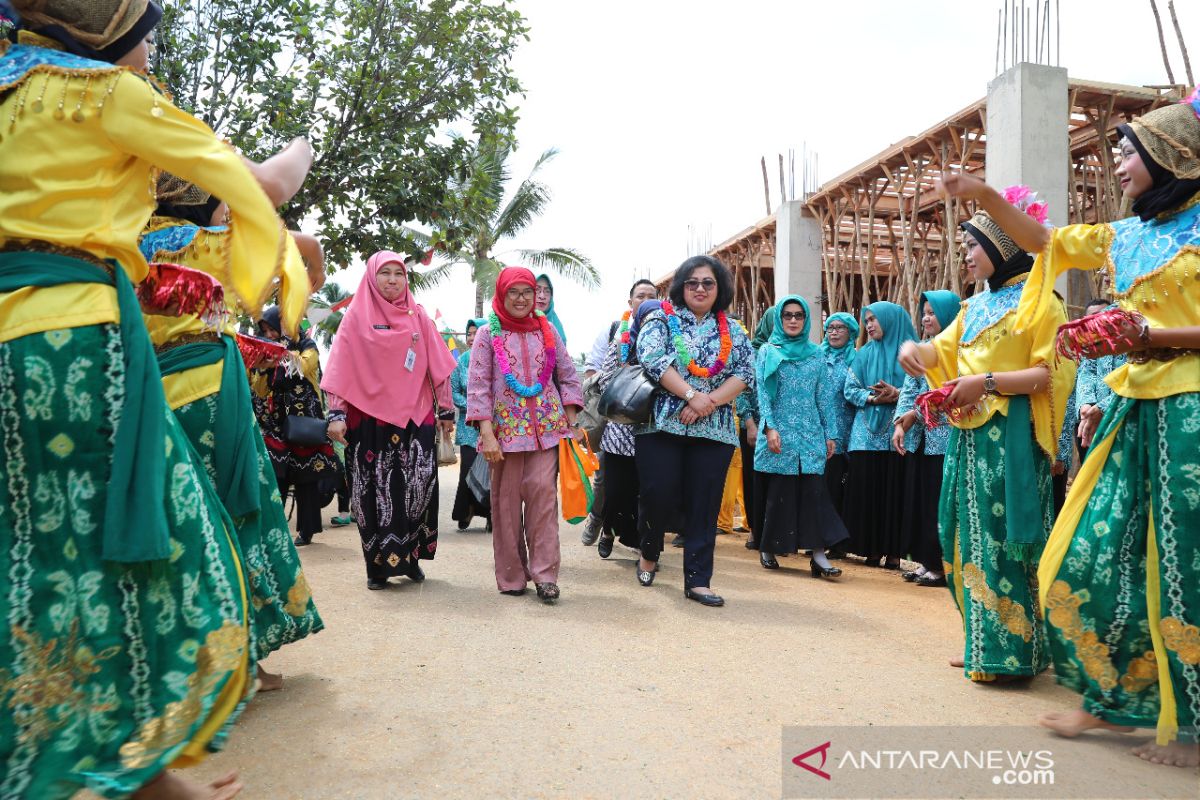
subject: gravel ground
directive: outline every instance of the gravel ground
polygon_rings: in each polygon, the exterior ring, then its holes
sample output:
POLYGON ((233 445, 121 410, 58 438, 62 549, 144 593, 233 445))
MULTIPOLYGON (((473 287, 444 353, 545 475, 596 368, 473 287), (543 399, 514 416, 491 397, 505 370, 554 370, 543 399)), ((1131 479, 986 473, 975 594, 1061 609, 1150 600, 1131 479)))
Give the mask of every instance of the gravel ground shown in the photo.
MULTIPOLYGON (((724 608, 708 609, 682 597, 681 550, 668 547, 653 588, 636 585, 634 554, 618 546, 607 562, 579 543, 580 526, 562 525, 561 601, 546 607, 532 593, 520 598, 499 595, 493 579, 491 537, 478 528, 460 533, 448 518, 457 467, 443 468, 439 557, 423 564, 428 578, 422 585, 396 578, 386 591, 368 592, 356 528, 328 528, 300 553, 327 630, 274 654, 264 666, 285 676, 284 690, 259 696, 244 715, 224 751, 190 773, 194 778, 212 778, 234 767, 241 771, 247 798, 683 798, 761 798, 781 796, 781 734, 784 725, 1024 725, 1046 710, 1074 708, 1078 699, 1044 674, 1030 683, 1004 687, 973 686, 945 662, 963 648, 959 617, 946 590, 908 586, 895 573, 842 562, 847 574, 835 582, 811 578, 804 557, 782 558, 780 571, 764 571, 739 536, 719 536, 713 586, 728 602, 724 608)), ((1144 782, 1146 796, 1200 796, 1195 772, 1150 766, 1127 754, 1128 744, 1145 738, 1095 734, 1070 745, 1031 728, 1031 743, 1092 749, 1108 778, 1144 782)))

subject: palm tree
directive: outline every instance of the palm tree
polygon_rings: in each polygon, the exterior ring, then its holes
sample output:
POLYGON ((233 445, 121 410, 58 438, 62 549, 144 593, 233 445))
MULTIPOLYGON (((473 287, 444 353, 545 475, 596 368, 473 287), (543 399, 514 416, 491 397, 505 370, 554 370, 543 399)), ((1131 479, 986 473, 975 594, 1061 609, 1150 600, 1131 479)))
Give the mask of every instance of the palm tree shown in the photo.
MULTIPOLYGON (((438 265, 412 278, 418 287, 435 285, 445 280, 456 265, 465 264, 469 267, 476 290, 476 316, 482 316, 485 292, 492 286, 500 269, 504 266, 497 251, 501 243, 518 235, 547 209, 551 196, 548 186, 535 179, 540 169, 559 153, 553 147, 542 153, 528 175, 504 204, 511 173, 507 163, 512 151, 511 144, 482 142, 474 144, 469 170, 462 180, 455 181, 451 191, 458 197, 457 206, 462 209, 449 224, 467 232, 467 245, 459 250, 438 252, 438 265)), ((506 251, 517 255, 522 264, 538 271, 548 269, 591 288, 599 287, 599 275, 589 258, 574 249, 562 246, 536 250, 520 249, 506 251)), ((411 231, 417 239, 427 243, 431 237, 411 231)))
MULTIPOLYGON (((331 309, 335 305, 351 296, 343 287, 333 282, 326 282, 317 293, 311 297, 310 302, 312 306, 324 309, 331 309)), ((331 345, 333 339, 344 316, 344 311, 338 310, 333 312, 313 327, 313 338, 320 342, 327 348, 331 345)))

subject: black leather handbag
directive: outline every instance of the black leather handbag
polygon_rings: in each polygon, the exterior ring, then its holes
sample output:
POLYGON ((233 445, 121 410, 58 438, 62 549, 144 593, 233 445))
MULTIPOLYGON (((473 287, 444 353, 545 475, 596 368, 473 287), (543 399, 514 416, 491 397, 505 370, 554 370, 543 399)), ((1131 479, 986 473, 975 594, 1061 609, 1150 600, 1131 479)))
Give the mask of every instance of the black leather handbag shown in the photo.
POLYGON ((659 388, 641 365, 634 364, 625 366, 616 372, 601 395, 598 406, 599 413, 610 421, 626 424, 644 424, 651 419, 655 391, 659 388))
POLYGON ((327 440, 327 424, 324 418, 293 415, 287 415, 284 420, 282 431, 283 438, 286 443, 305 447, 318 447, 325 444, 327 440))

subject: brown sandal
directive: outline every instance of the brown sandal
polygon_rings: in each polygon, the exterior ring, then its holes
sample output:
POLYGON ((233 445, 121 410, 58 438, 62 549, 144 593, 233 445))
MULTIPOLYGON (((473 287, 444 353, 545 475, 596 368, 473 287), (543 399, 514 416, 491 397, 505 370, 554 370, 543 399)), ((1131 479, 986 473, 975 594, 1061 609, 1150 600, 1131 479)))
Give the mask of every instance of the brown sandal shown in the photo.
POLYGON ((536 588, 537 596, 545 602, 550 603, 556 601, 560 596, 560 590, 556 583, 548 582, 546 583, 540 583, 536 584, 536 588))

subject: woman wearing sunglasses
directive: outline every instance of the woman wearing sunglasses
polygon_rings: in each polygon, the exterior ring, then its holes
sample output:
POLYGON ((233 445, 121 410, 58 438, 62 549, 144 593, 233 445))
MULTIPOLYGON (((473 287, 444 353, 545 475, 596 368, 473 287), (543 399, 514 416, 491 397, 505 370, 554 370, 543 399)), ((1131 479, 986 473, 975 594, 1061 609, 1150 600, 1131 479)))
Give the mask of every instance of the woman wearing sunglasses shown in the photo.
POLYGON ((732 403, 754 380, 754 357, 747 335, 725 315, 733 297, 733 280, 727 268, 714 257, 698 256, 687 259, 676 271, 669 290, 669 301, 646 317, 636 344, 639 362, 659 385, 650 421, 636 430, 636 462, 641 486, 640 499, 641 557, 636 574, 641 586, 653 584, 666 527, 682 510, 684 543, 685 596, 710 607, 723 605, 723 599, 711 590, 716 523, 727 470, 738 439, 732 403))

